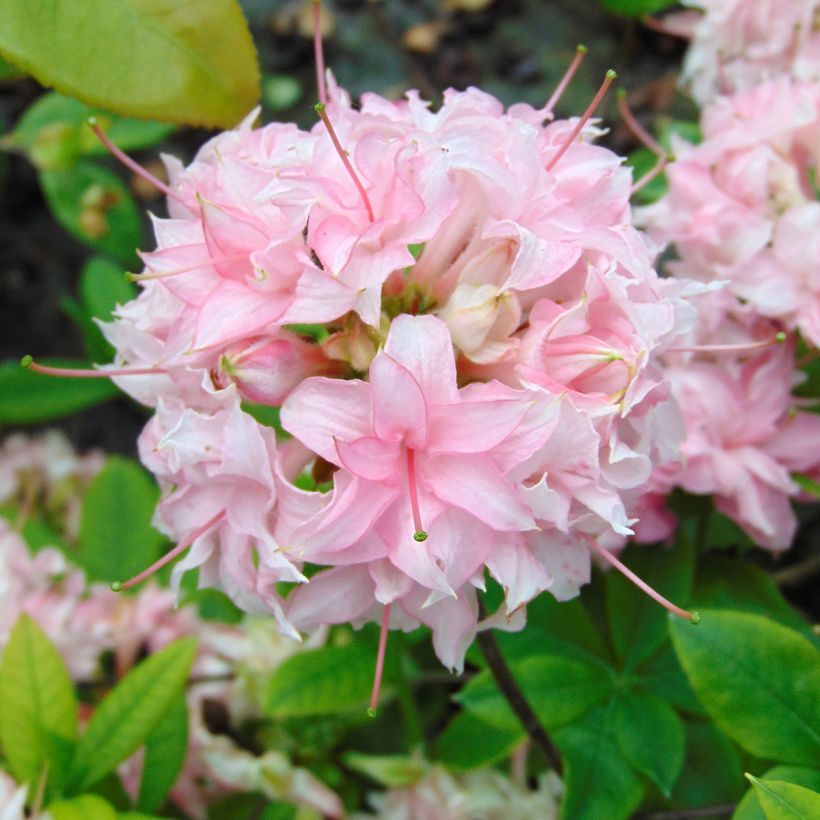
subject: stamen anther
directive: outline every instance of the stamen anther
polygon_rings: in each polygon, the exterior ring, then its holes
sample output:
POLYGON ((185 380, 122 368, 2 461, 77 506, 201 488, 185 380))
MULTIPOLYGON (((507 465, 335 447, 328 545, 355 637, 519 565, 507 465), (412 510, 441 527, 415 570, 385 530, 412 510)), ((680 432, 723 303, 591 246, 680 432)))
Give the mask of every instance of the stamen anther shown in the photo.
POLYGON ((92 116, 87 119, 88 125, 98 138, 112 155, 130 170, 150 183, 168 197, 174 199, 187 207, 188 205, 182 196, 152 174, 119 149, 105 134, 100 127, 96 117, 92 116))
POLYGON ((555 107, 583 61, 588 51, 587 47, 580 43, 576 48, 576 53, 565 73, 545 106, 544 110, 546 114, 551 115, 554 108, 555 107))
POLYGON ((361 181, 355 171, 346 152, 343 148, 329 119, 326 109, 326 105, 322 102, 315 104, 314 109, 323 122, 327 130, 334 147, 341 159, 345 167, 360 195, 366 208, 369 220, 371 223, 375 221, 374 215, 370 201, 366 191, 361 181))
POLYGON ((611 69, 606 72, 605 78, 595 96, 583 114, 579 119, 569 136, 549 162, 546 167, 546 171, 552 171, 557 163, 580 133, 602 100, 611 84, 616 79, 617 73, 611 69))
POLYGON ((167 370, 159 367, 145 368, 97 370, 91 369, 63 368, 49 366, 36 363, 30 355, 26 355, 21 360, 21 366, 41 374, 65 377, 84 378, 107 378, 123 376, 156 375, 166 374, 167 370))
POLYGON ((111 590, 118 592, 129 589, 145 580, 176 558, 193 544, 199 538, 225 517, 227 513, 223 510, 204 525, 197 530, 188 538, 172 549, 144 571, 124 582, 115 581, 110 584, 111 590))
POLYGON ((701 620, 698 612, 689 612, 672 603, 641 579, 608 550, 604 548, 592 537, 586 537, 585 539, 589 546, 602 558, 609 563, 635 585, 673 614, 693 624, 698 624, 701 620))
POLYGON ((426 541, 428 537, 428 532, 421 530, 417 530, 413 536, 414 540, 420 543, 426 541))

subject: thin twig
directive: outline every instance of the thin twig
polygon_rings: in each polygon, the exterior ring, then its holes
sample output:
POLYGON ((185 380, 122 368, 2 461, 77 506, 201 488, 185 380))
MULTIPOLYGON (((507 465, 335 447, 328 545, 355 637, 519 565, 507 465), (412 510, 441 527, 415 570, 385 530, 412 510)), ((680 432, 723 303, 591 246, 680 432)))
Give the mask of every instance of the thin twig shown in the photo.
MULTIPOLYGON (((497 685, 534 744, 542 753, 550 765, 559 775, 562 771, 562 763, 560 755, 513 676, 502 654, 494 633, 488 629, 478 633, 476 640, 497 685)), ((484 617, 483 608, 480 604, 480 617, 484 617)))
POLYGON ((794 586, 812 577, 820 572, 820 553, 798 563, 790 566, 776 572, 773 575, 774 580, 778 586, 794 586))

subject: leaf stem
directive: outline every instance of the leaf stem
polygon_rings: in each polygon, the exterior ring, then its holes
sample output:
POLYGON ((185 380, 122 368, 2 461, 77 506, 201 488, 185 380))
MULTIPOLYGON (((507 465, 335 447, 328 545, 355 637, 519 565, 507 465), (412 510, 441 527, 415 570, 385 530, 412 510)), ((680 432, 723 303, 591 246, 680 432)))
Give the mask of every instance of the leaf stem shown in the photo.
MULTIPOLYGON (((478 633, 476 639, 483 656, 499 689, 520 721, 535 747, 539 749, 549 764, 560 775, 562 771, 562 761, 559 753, 516 681, 504 658, 499 645, 491 628, 478 633)), ((484 619, 484 608, 479 600, 479 611, 480 619, 484 619)))

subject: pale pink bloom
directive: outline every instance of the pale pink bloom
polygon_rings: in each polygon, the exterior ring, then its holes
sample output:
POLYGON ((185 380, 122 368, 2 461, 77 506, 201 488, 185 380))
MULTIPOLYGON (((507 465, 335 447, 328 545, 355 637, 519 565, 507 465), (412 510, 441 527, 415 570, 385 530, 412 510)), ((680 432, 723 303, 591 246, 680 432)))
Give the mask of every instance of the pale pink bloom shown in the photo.
POLYGON ((820 460, 820 416, 799 411, 791 392, 795 382, 792 345, 785 343, 766 351, 745 357, 720 354, 713 357, 703 354, 671 366, 666 371, 674 393, 683 411, 687 435, 681 447, 682 461, 659 468, 652 480, 656 487, 669 489, 676 485, 694 493, 714 495, 716 507, 738 523, 760 546, 779 551, 790 546, 797 524, 789 499, 799 493, 789 474, 817 471, 820 460))
POLYGON ((762 315, 782 321, 786 327, 798 329, 811 344, 820 344, 820 278, 816 261, 820 252, 820 209, 811 181, 811 169, 817 165, 820 147, 820 85, 802 85, 786 80, 768 82, 752 90, 717 99, 702 113, 703 142, 694 146, 681 141, 674 146, 677 159, 668 166, 669 192, 659 202, 638 212, 638 217, 658 241, 672 243, 679 260, 668 263, 670 273, 703 281, 727 280, 730 291, 762 315))
POLYGON ((24 820, 27 816, 25 809, 28 790, 27 786, 18 786, 11 776, 0 770, 0 820, 24 820))
POLYGON ((682 81, 699 104, 705 104, 718 95, 748 90, 766 80, 786 75, 809 81, 820 80, 820 5, 814 0, 684 0, 684 4, 703 11, 703 16, 686 32, 692 41, 685 59, 682 81))
POLYGON ((316 511, 322 498, 307 497, 290 485, 281 474, 273 429, 263 427, 241 409, 236 400, 214 413, 198 412, 176 401, 160 401, 155 415, 139 438, 142 462, 158 477, 165 491, 156 511, 155 524, 172 539, 191 545, 187 554, 173 569, 172 584, 177 589, 183 572, 198 567, 200 586, 217 586, 225 590, 241 608, 251 612, 275 614, 282 628, 295 636, 283 616, 275 584, 280 581, 304 581, 302 574, 282 553, 280 545, 289 533, 288 513, 282 509, 290 504, 298 515, 316 511))

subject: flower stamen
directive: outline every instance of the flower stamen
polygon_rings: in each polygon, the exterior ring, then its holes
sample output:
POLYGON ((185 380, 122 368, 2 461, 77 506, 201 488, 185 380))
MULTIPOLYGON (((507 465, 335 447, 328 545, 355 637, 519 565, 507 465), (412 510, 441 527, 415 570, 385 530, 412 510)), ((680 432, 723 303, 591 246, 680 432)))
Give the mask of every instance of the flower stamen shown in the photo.
POLYGON ((670 612, 683 619, 695 624, 700 623, 700 615, 697 611, 689 612, 675 605, 651 587, 627 567, 615 556, 609 551, 604 548, 592 537, 586 535, 585 539, 591 549, 620 572, 629 580, 654 600, 670 612))
POLYGON ((21 358, 21 366, 41 374, 64 377, 83 378, 107 378, 125 376, 158 375, 167 374, 167 370, 159 367, 143 368, 127 368, 103 370, 68 368, 62 368, 37 364, 29 354, 21 358))
POLYGON ((145 580, 177 557, 188 548, 199 538, 225 517, 226 513, 224 510, 198 529, 188 538, 172 549, 144 571, 124 582, 116 581, 112 582, 110 586, 113 591, 117 592, 131 588, 145 580))
POLYGON ((321 0, 313 0, 314 54, 318 96, 321 103, 327 105, 327 95, 325 81, 325 69, 321 25, 322 20, 321 7, 321 0))
POLYGON ((322 102, 315 104, 314 109, 323 122, 327 130, 334 147, 337 152, 360 195, 367 211, 368 217, 371 223, 375 221, 374 213, 367 193, 361 181, 355 171, 346 152, 343 148, 329 119, 326 109, 326 105, 322 102))
POLYGON ((742 344, 681 346, 668 348, 666 352, 675 353, 689 352, 694 353, 743 353, 763 349, 785 342, 787 338, 786 334, 781 330, 768 339, 742 344))
POLYGON ((601 102, 611 84, 616 79, 617 73, 611 69, 606 72, 605 78, 595 96, 583 114, 579 119, 569 136, 561 146, 546 166, 547 172, 552 171, 554 167, 578 136, 601 102))
POLYGON ((551 96, 545 106, 544 113, 551 116, 554 108, 557 104, 583 61, 588 51, 587 47, 580 43, 576 48, 576 53, 568 68, 551 96))
POLYGON ((390 615, 392 604, 386 604, 383 611, 379 639, 373 685, 370 702, 367 712, 370 717, 375 717, 376 715, 383 674, 390 615))
POLYGON ((633 194, 645 187, 664 170, 669 160, 669 154, 643 127, 637 120, 628 105, 625 89, 619 89, 616 95, 617 106, 622 119, 628 130, 640 143, 657 157, 656 163, 651 170, 638 180, 633 183, 629 193, 633 194))
POLYGON ((407 462, 408 488, 415 531, 413 537, 418 542, 423 542, 427 539, 428 535, 424 529, 422 523, 418 498, 415 469, 415 457, 414 452, 411 448, 407 448, 407 462))
POLYGON ((98 123, 96 117, 90 116, 87 121, 88 125, 110 153, 119 161, 137 175, 144 179, 168 197, 174 199, 183 205, 189 207, 184 198, 179 194, 144 168, 118 148, 104 133, 98 123))
POLYGON ((130 272, 126 273, 126 280, 134 282, 148 281, 156 279, 161 279, 186 273, 206 267, 229 262, 245 260, 248 258, 248 254, 232 254, 216 257, 210 257, 206 260, 186 266, 181 268, 163 271, 150 270, 145 273, 138 274, 130 272))

